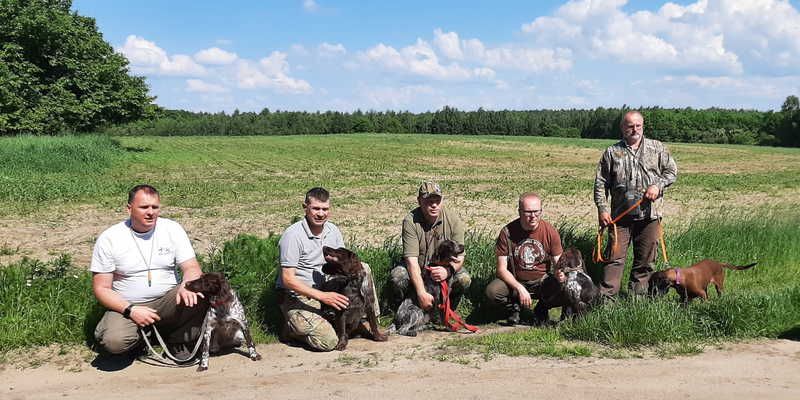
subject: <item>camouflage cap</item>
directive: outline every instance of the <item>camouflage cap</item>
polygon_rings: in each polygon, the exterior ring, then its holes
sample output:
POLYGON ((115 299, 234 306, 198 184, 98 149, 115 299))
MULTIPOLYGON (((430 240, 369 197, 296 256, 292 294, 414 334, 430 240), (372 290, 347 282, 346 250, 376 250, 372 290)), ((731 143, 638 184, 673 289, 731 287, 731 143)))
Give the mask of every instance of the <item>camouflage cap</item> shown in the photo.
POLYGON ((418 192, 418 197, 425 198, 432 196, 437 196, 442 197, 442 193, 440 187, 436 182, 432 181, 425 181, 421 183, 418 192))

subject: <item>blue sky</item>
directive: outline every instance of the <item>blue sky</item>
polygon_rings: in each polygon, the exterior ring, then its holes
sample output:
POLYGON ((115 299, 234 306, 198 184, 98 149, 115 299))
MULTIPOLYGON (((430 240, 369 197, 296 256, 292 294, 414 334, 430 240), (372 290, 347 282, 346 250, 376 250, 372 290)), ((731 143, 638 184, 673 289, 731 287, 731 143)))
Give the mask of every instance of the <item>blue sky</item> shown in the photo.
POLYGON ((275 110, 435 110, 447 105, 463 109, 547 109, 633 106, 754 108, 763 110, 779 108, 787 95, 800 94, 800 13, 796 0, 703 0, 670 2, 645 0, 415 1, 384 2, 309 0, 210 2, 177 0, 128 2, 100 0, 73 0, 73 11, 95 18, 104 38, 131 61, 131 71, 146 78, 159 106, 197 111, 258 111, 266 107, 275 110))

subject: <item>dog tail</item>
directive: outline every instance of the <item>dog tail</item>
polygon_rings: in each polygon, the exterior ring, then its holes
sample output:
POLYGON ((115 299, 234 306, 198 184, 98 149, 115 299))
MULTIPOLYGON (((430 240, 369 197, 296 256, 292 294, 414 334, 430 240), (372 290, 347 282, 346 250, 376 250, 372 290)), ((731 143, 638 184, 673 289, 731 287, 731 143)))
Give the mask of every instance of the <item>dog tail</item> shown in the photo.
POLYGON ((742 266, 737 266, 729 264, 723 264, 724 267, 729 269, 736 270, 745 270, 749 269, 753 267, 758 263, 756 262, 750 264, 742 266))

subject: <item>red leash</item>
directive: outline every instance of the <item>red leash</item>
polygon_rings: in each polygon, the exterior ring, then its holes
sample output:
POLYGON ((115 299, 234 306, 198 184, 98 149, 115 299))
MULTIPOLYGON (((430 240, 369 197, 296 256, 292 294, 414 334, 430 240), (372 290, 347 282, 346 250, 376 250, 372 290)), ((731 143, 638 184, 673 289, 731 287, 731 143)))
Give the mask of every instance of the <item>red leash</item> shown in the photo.
MULTIPOLYGON (((442 311, 444 323, 447 328, 453 332, 457 332, 463 328, 473 333, 478 332, 478 327, 466 323, 457 312, 451 309, 451 305, 449 295, 450 290, 446 279, 441 281, 440 280, 443 303, 438 306, 442 311)), ((425 268, 430 270, 430 266, 425 268)))

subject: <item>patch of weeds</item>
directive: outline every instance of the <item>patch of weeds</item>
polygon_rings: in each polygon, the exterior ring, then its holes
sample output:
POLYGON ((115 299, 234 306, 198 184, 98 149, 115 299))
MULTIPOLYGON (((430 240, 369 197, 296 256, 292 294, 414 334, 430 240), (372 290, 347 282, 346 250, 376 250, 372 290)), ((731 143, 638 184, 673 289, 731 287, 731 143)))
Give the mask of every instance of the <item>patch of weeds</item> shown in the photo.
POLYGON ((17 247, 12 247, 6 243, 4 243, 0 248, 0 256, 14 255, 19 253, 20 249, 18 245, 17 247))
POLYGON ((671 358, 679 356, 686 356, 699 354, 703 352, 704 347, 701 343, 693 341, 684 341, 686 342, 664 343, 655 348, 655 355, 661 358, 671 358))
POLYGON ((343 366, 359 367, 364 368, 370 368, 378 366, 380 359, 380 355, 376 352, 369 352, 366 357, 359 357, 349 354, 343 353, 338 356, 334 361, 339 363, 343 366))

